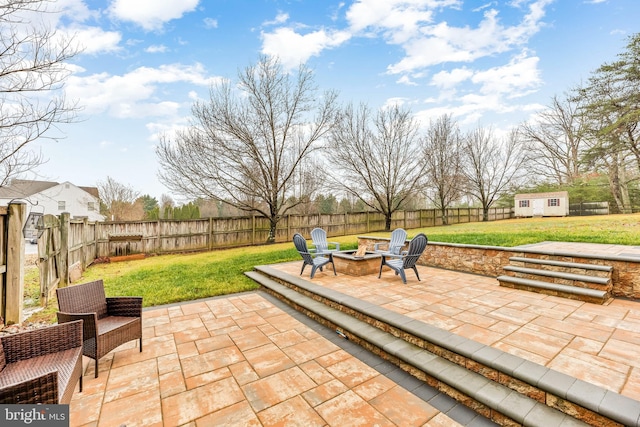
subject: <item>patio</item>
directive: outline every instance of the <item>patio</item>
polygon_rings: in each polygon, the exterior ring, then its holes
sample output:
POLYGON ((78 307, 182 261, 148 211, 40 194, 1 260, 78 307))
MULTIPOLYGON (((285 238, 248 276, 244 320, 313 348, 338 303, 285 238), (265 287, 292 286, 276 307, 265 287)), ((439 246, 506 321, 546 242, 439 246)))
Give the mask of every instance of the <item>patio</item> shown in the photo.
MULTIPOLYGON (((100 377, 94 380, 91 366, 86 373, 83 393, 76 392, 71 403, 71 426, 194 425, 371 425, 487 425, 491 423, 390 365, 279 303, 260 291, 147 310, 143 314, 144 351, 140 354, 132 343, 118 348, 100 361, 100 377)), ((407 286, 389 270, 383 271, 382 279, 318 272, 312 282, 365 300, 617 392, 640 401, 640 302, 617 299, 603 306, 499 287, 496 279, 420 266, 421 283, 409 272, 407 286)), ((298 277, 301 261, 272 266, 298 277)))
POLYGON ((70 426, 258 426, 262 425, 339 426, 353 425, 412 426, 494 425, 456 402, 414 379, 406 373, 290 309, 260 291, 147 310, 143 313, 144 350, 141 354, 132 343, 121 346, 99 361, 99 378, 93 379, 93 363, 87 365, 82 393, 76 392, 70 406, 70 426), (433 405, 439 406, 464 423, 458 423, 433 405))

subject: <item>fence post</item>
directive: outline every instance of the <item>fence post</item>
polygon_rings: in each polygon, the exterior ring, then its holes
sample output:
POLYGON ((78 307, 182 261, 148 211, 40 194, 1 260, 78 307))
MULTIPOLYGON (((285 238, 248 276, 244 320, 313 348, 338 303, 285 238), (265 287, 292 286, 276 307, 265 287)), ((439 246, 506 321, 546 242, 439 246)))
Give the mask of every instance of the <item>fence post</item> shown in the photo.
POLYGON ((252 245, 255 245, 256 225, 256 223, 255 214, 252 214, 252 245))
POLYGON ((346 236, 347 234, 347 228, 348 216, 346 212, 343 215, 343 219, 344 227, 343 236, 346 236))
POLYGON ((69 280, 69 241, 70 219, 70 212, 63 212, 60 216, 60 282, 59 287, 64 287, 68 286, 69 280))
POLYGON ((88 219, 89 218, 85 217, 82 222, 81 241, 81 267, 83 272, 87 266, 86 258, 87 260, 88 244, 87 246, 88 224, 88 219))
POLYGON ((369 213, 368 209, 366 212, 366 233, 369 233, 370 231, 369 213))
POLYGON ((209 217, 209 226, 208 249, 210 252, 213 248, 213 239, 214 235, 213 230, 213 217, 209 217))
POLYGON ((6 275, 5 323, 6 324, 17 324, 22 323, 24 290, 24 248, 25 244, 22 230, 26 219, 26 203, 22 202, 15 202, 8 205, 8 217, 7 245, 6 252, 7 256, 6 263, 7 268, 6 275))

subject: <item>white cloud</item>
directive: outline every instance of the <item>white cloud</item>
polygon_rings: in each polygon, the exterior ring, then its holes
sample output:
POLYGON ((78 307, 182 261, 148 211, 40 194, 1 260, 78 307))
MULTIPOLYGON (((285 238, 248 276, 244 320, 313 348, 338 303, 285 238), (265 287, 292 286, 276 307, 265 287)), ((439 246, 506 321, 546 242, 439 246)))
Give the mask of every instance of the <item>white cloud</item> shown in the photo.
POLYGON ((218 22, 216 19, 212 18, 205 18, 204 21, 205 27, 210 29, 214 29, 218 27, 218 22))
POLYGON ((523 54, 512 59, 507 65, 494 67, 485 71, 477 72, 472 78, 473 83, 480 84, 481 86, 480 92, 486 94, 504 94, 511 98, 521 97, 530 93, 530 91, 540 86, 541 82, 540 73, 537 67, 540 58, 527 56, 523 54))
POLYGON ((418 84, 416 82, 412 81, 410 77, 406 75, 402 75, 396 82, 396 83, 411 86, 417 86, 418 84))
POLYGON ((330 31, 328 32, 323 29, 304 34, 300 34, 291 28, 285 27, 276 29, 273 33, 262 33, 263 42, 262 53, 273 56, 279 57, 282 63, 285 68, 295 68, 301 63, 305 62, 312 56, 319 55, 324 49, 331 48, 338 46, 349 40, 351 34, 341 31, 330 31))
POLYGON ((482 57, 505 52, 523 44, 539 29, 539 20, 543 14, 537 3, 531 5, 530 12, 519 26, 505 27, 500 22, 497 11, 493 10, 486 11, 482 20, 477 28, 461 27, 451 27, 445 21, 433 26, 423 28, 420 36, 409 41, 403 45, 406 55, 403 59, 387 68, 390 73, 403 73, 430 66, 447 62, 471 62, 482 57))
POLYGON ((56 7, 60 9, 64 15, 76 22, 83 22, 89 19, 99 17, 99 12, 95 10, 90 10, 88 6, 86 5, 84 0, 57 0, 55 3, 56 7))
POLYGON ((150 53, 164 53, 168 51, 168 50, 167 46, 163 45, 151 45, 145 49, 145 52, 150 53))
POLYGON ((112 116, 120 118, 164 116, 176 115, 182 104, 172 100, 159 99, 159 88, 163 85, 186 83, 191 85, 208 86, 218 79, 206 75, 203 67, 199 64, 189 66, 180 64, 168 64, 156 68, 144 67, 138 68, 124 75, 111 75, 106 72, 83 77, 76 74, 69 77, 66 88, 67 96, 71 99, 79 99, 87 114, 96 114, 106 112, 112 116))
POLYGON ((474 74, 472 70, 462 67, 464 68, 459 68, 448 71, 442 71, 435 74, 431 80, 431 84, 438 87, 442 89, 449 89, 456 86, 461 83, 471 78, 474 74))
POLYGON ((169 122, 150 122, 145 125, 146 128, 149 133, 148 141, 152 142, 154 145, 158 143, 162 136, 166 136, 170 139, 174 139, 177 132, 185 130, 190 126, 190 117, 179 117, 169 122))
POLYGON ((421 26, 433 21, 433 10, 448 7, 457 7, 463 3, 459 0, 357 0, 349 9, 345 15, 353 32, 382 32, 390 42, 396 44, 403 43, 418 34, 421 26))
POLYGON ((61 30, 61 34, 68 36, 73 37, 84 54, 91 54, 91 55, 103 53, 114 52, 120 50, 120 44, 122 36, 119 32, 105 31, 98 27, 81 26, 83 27, 67 28, 61 30))
POLYGON ((529 56, 526 50, 514 57, 505 65, 496 66, 486 70, 475 70, 467 67, 454 69, 450 71, 442 71, 434 75, 430 83, 439 89, 437 102, 442 106, 422 110, 417 113, 417 117, 424 121, 442 114, 451 114, 458 119, 461 125, 472 125, 487 115, 503 114, 515 112, 530 112, 540 109, 538 104, 515 104, 510 100, 523 97, 535 91, 542 83, 539 71, 537 67, 539 58, 535 56, 529 56))
POLYGON ((405 105, 410 102, 410 98, 400 97, 391 97, 393 98, 388 98, 382 106, 381 105, 381 110, 383 110, 394 107, 396 106, 401 107, 405 105))
POLYGON ((120 20, 133 22, 148 31, 156 30, 160 30, 166 22, 180 18, 186 13, 194 11, 199 4, 199 0, 183 0, 179 1, 171 0, 114 0, 108 10, 112 16, 120 20))
POLYGON ((284 24, 289 19, 289 15, 288 14, 283 12, 279 12, 276 16, 274 20, 271 20, 263 22, 262 26, 269 26, 273 25, 284 24))

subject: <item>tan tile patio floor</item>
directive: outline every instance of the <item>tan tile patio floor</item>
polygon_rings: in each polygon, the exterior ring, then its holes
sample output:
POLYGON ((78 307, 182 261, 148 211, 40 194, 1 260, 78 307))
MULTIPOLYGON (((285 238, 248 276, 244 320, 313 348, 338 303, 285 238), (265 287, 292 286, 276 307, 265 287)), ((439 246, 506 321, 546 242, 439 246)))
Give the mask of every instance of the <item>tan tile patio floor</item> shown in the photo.
POLYGON ((274 305, 265 293, 247 293, 146 311, 143 315, 144 352, 140 353, 134 343, 123 345, 100 360, 98 379, 94 379, 92 362, 85 373, 83 393, 76 392, 70 406, 70 426, 274 426, 278 425, 319 426, 452 426, 460 425, 429 404, 274 305))
MULTIPOLYGON (((75 392, 70 409, 72 426, 236 426, 313 425, 348 426, 353 425, 444 426, 459 425, 447 415, 362 360, 358 353, 345 350, 259 292, 254 292, 147 310, 143 314, 144 351, 140 353, 133 343, 120 347, 100 360, 100 377, 94 380, 92 364, 88 364, 82 393, 75 392)), ((640 302, 616 299, 606 307, 500 287, 495 279, 420 266, 421 283, 408 271, 408 285, 404 285, 390 270, 385 270, 380 280, 374 275, 360 278, 318 271, 313 282, 365 300, 640 400, 640 302)), ((297 276, 302 262, 297 261, 274 266, 297 276)))

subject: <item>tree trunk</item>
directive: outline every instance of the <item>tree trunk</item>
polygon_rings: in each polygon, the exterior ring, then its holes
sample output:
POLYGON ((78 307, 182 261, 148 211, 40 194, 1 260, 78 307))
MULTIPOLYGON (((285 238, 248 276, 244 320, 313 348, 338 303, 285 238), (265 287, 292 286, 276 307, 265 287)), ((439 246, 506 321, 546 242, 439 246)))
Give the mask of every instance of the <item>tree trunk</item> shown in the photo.
POLYGON ((489 207, 487 206, 483 206, 483 222, 485 222, 489 221, 489 207))
POLYGON ((391 229, 391 213, 387 213, 386 215, 385 213, 385 231, 390 231, 391 229))
POLYGON ((442 210, 441 208, 441 212, 442 224, 444 225, 448 225, 448 218, 446 214, 446 210, 444 207, 442 210))
POLYGON ((270 224, 269 235, 266 242, 267 244, 271 244, 275 243, 276 239, 276 232, 277 224, 278 220, 274 218, 270 218, 270 224))

